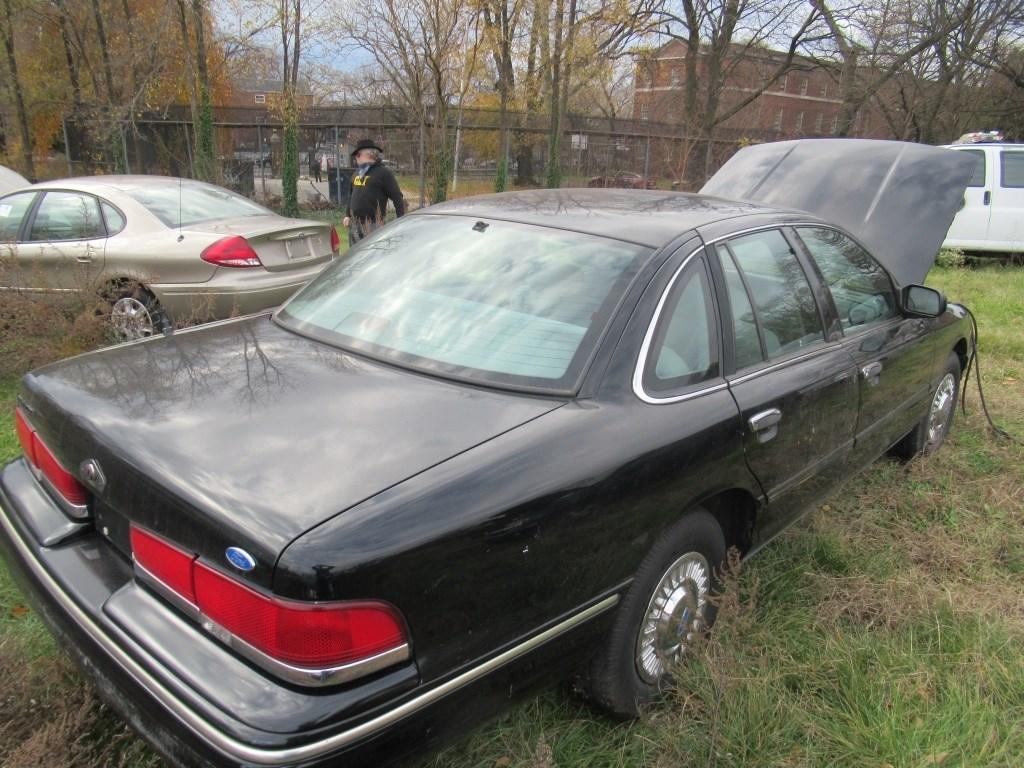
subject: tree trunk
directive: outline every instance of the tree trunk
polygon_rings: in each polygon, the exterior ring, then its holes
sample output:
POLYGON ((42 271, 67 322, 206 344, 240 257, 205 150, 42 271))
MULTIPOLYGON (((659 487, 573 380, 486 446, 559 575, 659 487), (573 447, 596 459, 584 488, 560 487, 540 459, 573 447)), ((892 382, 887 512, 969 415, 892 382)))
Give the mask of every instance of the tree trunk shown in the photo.
POLYGON ((549 97, 549 108, 550 114, 548 144, 547 175, 546 184, 547 188, 559 188, 561 183, 560 154, 560 117, 562 78, 561 68, 564 16, 564 0, 555 0, 555 15, 554 34, 549 65, 550 88, 549 97))
POLYGON ((9 86, 15 101, 15 117, 20 134, 22 161, 22 170, 29 179, 34 180, 35 175, 33 157, 33 147, 26 108, 16 60, 13 35, 13 22, 10 4, 10 0, 3 0, 4 24, 3 34, 5 50, 10 79, 9 86))
POLYGON ((205 13, 204 0, 192 0, 192 9, 193 25, 195 29, 198 119, 196 130, 196 157, 197 175, 204 181, 218 181, 215 152, 215 139, 207 57, 205 42, 205 13))
POLYGON ((82 102, 82 97, 77 65, 76 65, 71 44, 67 11, 65 0, 55 0, 58 11, 58 19, 69 79, 72 89, 73 113, 77 113, 82 102))

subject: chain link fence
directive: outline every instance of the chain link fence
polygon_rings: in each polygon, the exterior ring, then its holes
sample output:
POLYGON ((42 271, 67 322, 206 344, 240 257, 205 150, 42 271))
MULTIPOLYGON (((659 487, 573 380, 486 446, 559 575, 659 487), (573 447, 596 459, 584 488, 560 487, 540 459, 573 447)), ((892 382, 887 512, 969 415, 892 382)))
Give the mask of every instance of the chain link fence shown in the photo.
MULTIPOLYGON (((642 120, 569 114, 563 121, 559 151, 562 186, 628 186, 691 189, 701 186, 707 166, 715 169, 744 143, 779 139, 774 132, 737 133, 722 129, 711 142, 688 135, 681 126, 642 120)), ((440 134, 433 113, 421 117, 397 107, 355 107, 307 108, 300 113, 299 137, 300 203, 328 207, 344 205, 352 148, 359 139, 371 138, 380 143, 410 202, 430 203, 425 197, 432 137, 440 134)), ((130 123, 112 124, 100 119, 66 118, 63 123, 67 174, 126 173, 195 176, 195 136, 188 107, 179 107, 156 114, 140 114, 130 123)), ((243 194, 272 204, 280 197, 283 154, 283 122, 263 108, 225 107, 214 109, 219 182, 243 194)), ((452 159, 451 194, 455 196, 492 191, 498 172, 501 142, 500 115, 496 110, 468 109, 448 111, 445 133, 452 159)), ((507 177, 509 190, 545 185, 549 129, 547 116, 509 113, 510 147, 507 177)))

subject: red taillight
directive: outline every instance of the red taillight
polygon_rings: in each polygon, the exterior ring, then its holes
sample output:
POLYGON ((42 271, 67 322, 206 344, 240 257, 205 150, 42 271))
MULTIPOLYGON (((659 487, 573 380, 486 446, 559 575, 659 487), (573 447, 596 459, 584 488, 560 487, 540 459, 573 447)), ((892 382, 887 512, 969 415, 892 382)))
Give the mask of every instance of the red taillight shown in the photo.
POLYGON ((194 570, 197 602, 203 614, 236 636, 275 659, 305 668, 324 668, 364 659, 401 646, 405 641, 402 625, 393 609, 381 603, 343 603, 331 605, 306 604, 269 598, 198 562, 194 570))
POLYGON ((130 531, 130 538, 133 555, 136 561, 151 574, 182 597, 192 603, 196 602, 193 574, 193 564, 196 556, 181 550, 161 538, 133 526, 130 531))
POLYGON ((23 452, 30 463, 37 466, 33 443, 33 431, 27 422, 20 408, 16 408, 15 415, 15 423, 18 440, 23 452))
POLYGON ((132 526, 131 543, 135 560, 166 586, 198 607, 203 615, 221 628, 270 657, 294 666, 310 669, 324 669, 365 659, 402 646, 407 642, 403 622, 395 609, 383 603, 367 601, 320 604, 284 600, 265 595, 199 562, 193 554, 181 550, 157 536, 132 526))
POLYGON ((203 260, 218 266, 235 268, 260 267, 262 263, 257 254, 246 240, 240 236, 231 236, 220 240, 212 244, 203 250, 200 256, 203 260))
POLYGON ((19 442, 27 458, 33 466, 37 468, 59 494, 72 504, 80 506, 87 503, 88 495, 86 490, 60 463, 28 423, 21 409, 17 407, 15 416, 16 430, 19 442))
POLYGON ((335 256, 339 255, 340 249, 340 238, 336 228, 331 225, 330 234, 330 239, 332 252, 335 256))

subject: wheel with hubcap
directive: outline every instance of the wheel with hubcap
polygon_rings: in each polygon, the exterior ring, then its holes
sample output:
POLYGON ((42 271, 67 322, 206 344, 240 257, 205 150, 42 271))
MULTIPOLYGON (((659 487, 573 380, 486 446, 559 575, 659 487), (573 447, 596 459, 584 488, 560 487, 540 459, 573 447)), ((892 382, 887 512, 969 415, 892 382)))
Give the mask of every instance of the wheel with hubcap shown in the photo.
POLYGON ((122 291, 113 298, 110 308, 110 324, 116 336, 122 340, 135 340, 147 338, 164 330, 168 322, 166 315, 156 298, 140 286, 129 290, 122 291))
POLYGON ((682 663, 696 636, 713 624, 717 608, 709 599, 720 590, 720 573, 726 550, 724 534, 716 519, 702 508, 691 512, 663 533, 643 561, 618 610, 612 630, 592 661, 587 682, 588 692, 597 703, 612 714, 622 717, 635 717, 644 705, 656 699, 663 692, 675 666, 682 663))
POLYGON ((947 361, 946 367, 929 401, 929 409, 919 424, 893 448, 892 452, 901 459, 910 459, 919 455, 928 455, 937 450, 946 438, 954 419, 956 405, 958 401, 961 370, 959 357, 953 352, 947 361))

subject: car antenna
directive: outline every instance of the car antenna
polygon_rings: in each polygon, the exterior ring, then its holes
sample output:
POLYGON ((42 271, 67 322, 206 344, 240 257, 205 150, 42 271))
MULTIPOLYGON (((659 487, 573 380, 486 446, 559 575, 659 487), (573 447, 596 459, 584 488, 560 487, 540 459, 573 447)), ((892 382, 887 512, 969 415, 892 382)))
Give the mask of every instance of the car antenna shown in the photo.
POLYGON ((179 233, 177 238, 177 242, 181 242, 184 238, 182 231, 182 179, 179 174, 179 221, 178 225, 179 233))

